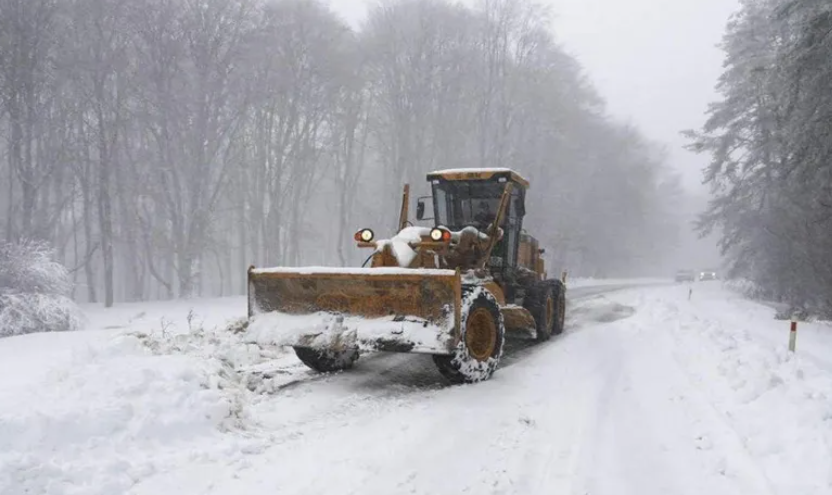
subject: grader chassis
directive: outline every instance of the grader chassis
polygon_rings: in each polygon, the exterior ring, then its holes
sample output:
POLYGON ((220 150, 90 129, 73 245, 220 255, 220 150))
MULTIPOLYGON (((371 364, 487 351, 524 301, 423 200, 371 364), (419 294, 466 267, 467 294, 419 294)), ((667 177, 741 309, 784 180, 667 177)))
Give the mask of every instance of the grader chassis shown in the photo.
POLYGON ((540 343, 563 331, 565 310, 565 286, 561 280, 548 279, 537 240, 522 230, 528 181, 511 169, 461 169, 432 172, 426 176, 432 187, 433 218, 425 218, 425 198, 418 199, 417 220, 433 220, 436 228, 408 227, 409 186, 405 185, 397 235, 390 239, 378 240, 369 228, 354 234, 358 247, 372 249, 369 268, 349 269, 313 268, 249 268, 249 317, 252 322, 265 317, 276 333, 285 327, 275 315, 311 316, 309 328, 297 330, 283 340, 307 366, 323 373, 350 368, 362 349, 431 354, 440 372, 453 383, 477 382, 490 378, 499 364, 507 332, 531 332, 540 343))

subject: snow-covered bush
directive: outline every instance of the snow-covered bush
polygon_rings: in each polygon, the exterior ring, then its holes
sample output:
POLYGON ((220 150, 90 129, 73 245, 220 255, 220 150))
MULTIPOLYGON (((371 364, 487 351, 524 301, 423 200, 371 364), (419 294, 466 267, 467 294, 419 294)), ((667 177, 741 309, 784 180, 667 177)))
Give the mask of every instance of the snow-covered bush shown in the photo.
POLYGON ((76 330, 81 326, 82 318, 79 308, 68 296, 71 284, 66 268, 52 259, 52 252, 47 244, 34 241, 24 241, 17 243, 0 243, 0 337, 39 332, 66 331, 76 330))
POLYGON ((806 304, 796 305, 780 300, 773 294, 765 289, 759 284, 747 279, 738 278, 725 281, 723 284, 724 287, 737 293, 748 299, 760 301, 767 301, 774 304, 777 308, 774 319, 781 320, 797 319, 800 321, 811 321, 820 317, 824 317, 825 313, 816 308, 812 308, 806 304))
POLYGON ((766 291, 758 284, 750 280, 742 278, 737 278, 724 281, 723 284, 724 287, 745 297, 754 300, 758 300, 765 299, 767 296, 766 291))

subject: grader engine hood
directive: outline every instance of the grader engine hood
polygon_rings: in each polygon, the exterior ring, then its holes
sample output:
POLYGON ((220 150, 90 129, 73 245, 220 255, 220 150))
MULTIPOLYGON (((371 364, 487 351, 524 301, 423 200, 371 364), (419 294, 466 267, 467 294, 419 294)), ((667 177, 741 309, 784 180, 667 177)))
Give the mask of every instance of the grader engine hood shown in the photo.
POLYGON ((442 270, 387 268, 345 269, 319 268, 280 268, 258 269, 251 268, 248 273, 250 332, 257 342, 307 347, 329 347, 340 345, 353 345, 380 350, 432 353, 448 353, 456 343, 455 334, 461 290, 460 276, 456 271, 442 270))

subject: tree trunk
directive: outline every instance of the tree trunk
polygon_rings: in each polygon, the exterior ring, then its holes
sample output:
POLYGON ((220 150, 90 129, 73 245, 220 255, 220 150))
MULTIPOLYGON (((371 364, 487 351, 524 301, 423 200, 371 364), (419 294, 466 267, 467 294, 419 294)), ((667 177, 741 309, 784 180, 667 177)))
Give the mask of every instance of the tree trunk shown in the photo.
POLYGON ((7 213, 6 226, 6 242, 12 242, 15 236, 14 225, 14 201, 15 183, 14 172, 11 153, 8 159, 9 168, 8 172, 9 186, 7 201, 7 208, 6 215, 7 213))
MULTIPOLYGON (((239 209, 239 223, 238 221, 240 247, 239 248, 239 264, 238 269, 245 269, 256 260, 256 257, 248 258, 248 253, 253 251, 249 251, 248 246, 248 242, 255 243, 258 235, 247 236, 247 229, 250 228, 255 232, 256 226, 247 221, 245 210, 245 198, 243 202, 239 209)), ((240 294, 245 294, 247 289, 247 277, 241 277, 241 281, 238 292, 240 294)), ((241 194, 245 195, 246 182, 244 177, 246 173, 242 172, 243 183, 241 194)))
POLYGON ((85 275, 87 286, 88 302, 93 303, 97 303, 96 280, 93 264, 89 258, 89 254, 95 245, 92 229, 93 221, 91 210, 92 210, 90 195, 88 185, 82 186, 83 203, 84 203, 83 219, 85 238, 85 247, 88 254, 84 263, 85 275))
POLYGON ((180 253, 177 257, 178 266, 177 267, 177 272, 179 284, 179 297, 185 299, 189 298, 193 295, 194 287, 194 282, 193 261, 187 253, 180 253))
POLYGON ((104 275, 105 307, 112 307, 114 302, 114 275, 113 242, 112 211, 112 202, 110 196, 111 178, 110 180, 112 162, 110 158, 110 151, 108 147, 102 114, 99 109, 99 155, 98 178, 98 207, 100 226, 101 246, 104 275))

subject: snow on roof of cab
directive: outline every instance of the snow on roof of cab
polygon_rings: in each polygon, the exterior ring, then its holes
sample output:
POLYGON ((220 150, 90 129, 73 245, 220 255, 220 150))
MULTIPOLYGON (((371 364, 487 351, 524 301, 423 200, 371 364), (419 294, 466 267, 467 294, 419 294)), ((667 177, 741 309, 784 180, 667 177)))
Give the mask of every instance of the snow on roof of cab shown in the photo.
POLYGON ((509 174, 513 180, 518 182, 525 187, 529 187, 529 182, 516 171, 508 168, 459 168, 455 169, 449 169, 433 171, 428 174, 429 179, 435 176, 439 176, 449 180, 453 180, 470 179, 474 178, 486 180, 490 179, 494 174, 509 174))

